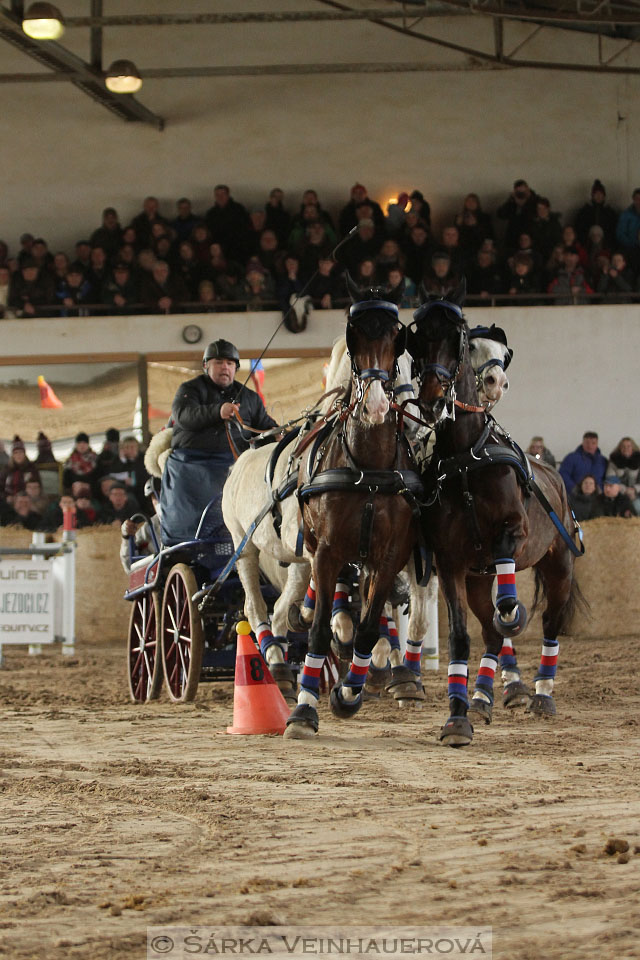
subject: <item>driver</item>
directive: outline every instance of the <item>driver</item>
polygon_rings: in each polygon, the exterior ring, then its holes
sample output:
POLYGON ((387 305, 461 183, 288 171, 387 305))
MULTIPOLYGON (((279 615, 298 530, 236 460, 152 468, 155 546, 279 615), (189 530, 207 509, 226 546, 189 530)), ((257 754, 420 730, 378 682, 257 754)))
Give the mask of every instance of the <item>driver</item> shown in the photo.
MULTIPOLYGON (((277 426, 276 422, 269 416, 260 397, 248 387, 236 382, 234 378, 240 364, 238 350, 230 341, 219 339, 207 345, 203 357, 203 374, 181 384, 176 393, 172 407, 172 425, 171 453, 166 463, 161 492, 163 544, 170 546, 194 538, 203 510, 213 501, 220 498, 229 469, 237 455, 248 448, 251 434, 244 430, 243 425, 264 431, 277 426)), ((211 523, 222 524, 219 505, 210 516, 211 523)))
POLYGON ((190 448, 217 453, 230 454, 230 446, 226 426, 230 428, 232 441, 238 453, 248 448, 249 441, 236 417, 239 413, 244 424, 262 430, 267 430, 278 425, 267 413, 263 403, 257 393, 235 381, 235 375, 240 365, 238 350, 232 343, 223 339, 219 339, 207 345, 203 357, 203 374, 182 384, 178 389, 172 407, 173 428, 172 449, 190 448))

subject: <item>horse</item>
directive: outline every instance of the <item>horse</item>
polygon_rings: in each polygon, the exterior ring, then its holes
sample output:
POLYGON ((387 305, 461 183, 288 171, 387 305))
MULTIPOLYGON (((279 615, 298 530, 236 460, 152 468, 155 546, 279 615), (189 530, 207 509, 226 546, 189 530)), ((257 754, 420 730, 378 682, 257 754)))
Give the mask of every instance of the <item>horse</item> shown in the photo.
POLYGON ((422 526, 435 554, 437 570, 449 613, 449 684, 450 714, 438 737, 443 744, 456 747, 469 744, 473 737, 467 689, 470 642, 466 627, 467 603, 481 624, 485 648, 474 689, 471 713, 487 723, 491 721, 494 675, 504 638, 521 635, 526 623, 526 610, 517 597, 514 571, 534 567, 537 596, 546 597, 541 660, 528 710, 537 715, 548 716, 556 714, 553 692, 558 653, 558 636, 567 625, 582 598, 574 578, 574 556, 580 552, 572 537, 580 529, 572 518, 563 482, 558 473, 542 463, 535 462, 535 478, 524 454, 478 402, 475 375, 470 361, 469 332, 461 309, 465 293, 464 281, 448 299, 426 300, 415 313, 407 335, 419 386, 418 400, 421 416, 435 431, 434 452, 422 472, 426 495, 422 526), (494 577, 498 578, 495 604, 491 597, 494 577))

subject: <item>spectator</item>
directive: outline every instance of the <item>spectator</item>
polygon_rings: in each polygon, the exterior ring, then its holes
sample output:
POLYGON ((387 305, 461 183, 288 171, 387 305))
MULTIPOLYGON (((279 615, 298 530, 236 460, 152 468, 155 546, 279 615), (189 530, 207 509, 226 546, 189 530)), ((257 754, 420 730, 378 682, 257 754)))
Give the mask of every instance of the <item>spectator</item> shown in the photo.
POLYGON ((134 229, 136 238, 135 243, 140 248, 150 245, 153 236, 152 231, 153 225, 157 223, 162 224, 165 229, 168 227, 168 222, 159 214, 159 203, 157 198, 153 196, 147 196, 143 202, 143 210, 131 221, 131 227, 134 229))
POLYGON ((209 229, 212 241, 220 243, 229 257, 244 262, 247 254, 249 223, 247 212, 244 206, 231 198, 228 186, 219 183, 214 189, 214 205, 206 212, 206 222, 209 229))
POLYGON ((569 495, 569 503, 575 515, 575 518, 580 522, 598 517, 603 515, 603 509, 600 501, 601 493, 597 485, 594 477, 590 474, 586 474, 580 483, 573 487, 569 495))
POLYGON ((611 453, 609 459, 608 472, 611 474, 615 473, 621 480, 623 490, 632 502, 636 515, 640 515, 640 449, 631 437, 623 437, 611 453))
POLYGON ((109 505, 106 509, 104 515, 104 523, 115 524, 117 520, 118 528, 126 520, 141 509, 132 494, 128 493, 126 485, 116 480, 111 486, 108 495, 109 505))
POLYGON ((32 260, 32 249, 34 241, 34 238, 32 234, 27 232, 22 234, 20 237, 20 250, 17 256, 17 260, 19 269, 22 269, 25 259, 32 260))
POLYGON ((42 516, 49 505, 49 499, 44 495, 41 482, 40 477, 37 471, 31 471, 25 475, 25 492, 30 499, 33 511, 42 516))
POLYGON ((623 517, 627 518, 635 516, 632 502, 628 496, 623 492, 620 478, 616 474, 612 474, 605 477, 603 487, 603 492, 599 496, 599 500, 602 510, 602 516, 611 517, 623 517))
POLYGON ((638 266, 638 254, 640 242, 639 238, 640 228, 640 188, 636 188, 633 192, 631 205, 620 214, 616 230, 616 241, 619 248, 624 252, 628 262, 632 263, 636 271, 638 266))
POLYGON ((24 258, 20 271, 13 274, 11 281, 9 296, 9 306, 15 309, 18 316, 25 317, 41 316, 46 314, 44 307, 52 305, 54 301, 54 281, 50 274, 39 271, 36 261, 32 258, 24 258))
POLYGON ((60 466, 56 460, 49 438, 40 430, 37 437, 37 445, 38 453, 34 463, 40 475, 44 490, 47 495, 58 495, 60 491, 60 466))
POLYGON ((633 291, 634 281, 633 271, 628 267, 623 253, 619 252, 613 254, 609 267, 603 271, 597 285, 597 292, 603 294, 604 303, 631 303, 632 297, 623 295, 633 291))
POLYGON ((393 238, 387 238, 383 242, 376 256, 376 268, 378 275, 385 280, 389 270, 398 267, 404 271, 406 263, 406 259, 397 240, 393 238))
POLYGON ((103 289, 110 278, 111 273, 106 250, 100 246, 95 246, 91 248, 90 261, 90 266, 86 274, 86 278, 89 282, 94 303, 98 303, 103 289))
POLYGON ((106 430, 105 435, 105 440, 101 451, 97 456, 96 461, 95 476, 98 480, 105 475, 110 474, 113 467, 120 462, 120 435, 118 429, 111 427, 106 430))
POLYGON ((376 261, 372 258, 368 257, 360 261, 350 272, 352 278, 358 287, 362 289, 371 288, 379 285, 379 282, 376 270, 376 261))
MULTIPOLYGON (((10 459, 9 455, 6 451, 4 443, 0 438, 0 472, 8 465, 10 459)), ((0 500, 2 500, 2 492, 0 489, 0 500)))
POLYGON ((153 264, 151 275, 143 278, 141 288, 141 300, 146 307, 151 308, 153 312, 173 313, 179 310, 181 304, 189 301, 189 294, 181 277, 172 275, 169 266, 165 261, 158 260, 153 264))
POLYGON ((128 492, 133 494, 141 505, 143 497, 142 492, 149 476, 144 464, 144 455, 141 451, 139 442, 133 435, 127 435, 121 441, 119 447, 119 460, 113 463, 110 473, 115 479, 124 484, 128 492))
POLYGON ((303 290, 304 284, 300 276, 300 265, 299 258, 290 253, 285 256, 284 267, 284 275, 278 282, 276 290, 276 294, 280 307, 284 313, 287 313, 292 302, 303 290))
POLYGON ((230 261, 223 272, 217 277, 216 286, 220 299, 224 304, 223 309, 227 311, 235 312, 244 308, 244 272, 242 268, 239 264, 230 261))
POLYGON ((152 248, 157 258, 157 259, 169 262, 173 259, 172 253, 173 249, 173 243, 168 233, 163 233, 154 239, 153 246, 152 248))
POLYGON ((201 222, 199 218, 193 214, 191 201, 187 198, 183 197, 176 202, 177 215, 170 225, 179 244, 189 240, 196 225, 201 222))
POLYGON ((247 247, 247 254, 252 257, 256 254, 259 248, 259 240, 262 233, 266 227, 266 212, 263 207, 253 207, 249 213, 249 223, 247 247))
POLYGON ((283 205, 284 201, 284 192, 279 188, 273 188, 265 205, 266 217, 266 228, 273 231, 277 235, 279 247, 284 247, 287 242, 291 227, 291 218, 289 213, 285 209, 283 205))
POLYGON ((84 273, 89 271, 91 263, 91 246, 87 240, 80 240, 75 245, 75 257, 73 264, 81 267, 84 273))
POLYGON ((330 218, 322 216, 319 204, 310 202, 302 205, 300 213, 293 218, 291 232, 288 241, 289 248, 300 252, 304 245, 308 236, 309 227, 315 224, 320 224, 333 249, 336 243, 336 235, 330 222, 330 218))
POLYGON ((506 282, 506 292, 518 299, 512 301, 513 305, 529 306, 537 304, 536 298, 527 297, 528 295, 542 293, 539 279, 534 270, 534 260, 529 253, 518 252, 508 261, 513 264, 506 282))
MULTIPOLYGON (((387 209, 387 216, 385 222, 385 230, 388 235, 394 238, 399 238, 402 234, 405 221, 405 213, 409 208, 409 194, 406 192, 400 192, 396 200, 389 203, 387 209)), ((416 223, 418 218, 416 214, 416 223)))
POLYGON ((454 225, 447 225, 442 230, 441 235, 441 239, 438 245, 438 249, 446 251, 450 257, 452 271, 462 275, 466 264, 464 252, 460 244, 460 233, 458 227, 454 225))
POLYGON ((467 260, 473 259, 485 238, 493 238, 494 234, 491 215, 482 210, 480 200, 477 194, 470 193, 464 198, 462 212, 456 215, 454 222, 459 231, 459 242, 467 260))
POLYGON ((60 316, 74 316, 82 314, 87 315, 89 311, 77 309, 89 304, 95 304, 101 300, 99 290, 97 297, 95 290, 78 265, 72 265, 69 270, 63 282, 58 285, 56 292, 56 296, 62 307, 60 316))
POLYGON ((556 297, 554 301, 558 305, 577 303, 588 303, 590 294, 594 292, 587 280, 583 269, 579 264, 579 255, 576 247, 565 247, 563 255, 564 266, 558 272, 556 276, 549 285, 548 292, 556 297))
POLYGON ((355 183, 351 189, 349 202, 343 207, 339 215, 339 234, 341 238, 345 237, 358 223, 360 219, 357 215, 357 209, 366 203, 370 209, 368 215, 374 222, 377 231, 382 235, 385 230, 385 220, 383 212, 379 204, 369 198, 367 189, 361 183, 355 183))
POLYGON ((120 262, 115 265, 112 275, 102 290, 101 302, 110 307, 113 314, 127 314, 133 305, 137 303, 137 293, 136 284, 130 266, 125 262, 120 262))
POLYGON ((578 252, 579 258, 579 264, 586 270, 588 267, 588 253, 586 248, 577 240, 577 236, 572 225, 567 225, 562 230, 562 241, 565 246, 574 246, 578 252))
POLYGON ((103 210, 102 219, 102 226, 95 230, 90 237, 90 242, 92 247, 99 247, 104 250, 109 260, 113 261, 122 243, 122 230, 116 210, 112 207, 108 207, 103 210))
POLYGON ((284 264, 285 252, 278 247, 278 238, 274 231, 270 229, 265 229, 260 236, 259 241, 258 250, 256 256, 262 265, 269 273, 274 283, 284 270, 284 264))
POLYGON ((64 465, 63 474, 63 488, 65 492, 70 491, 74 481, 81 480, 91 483, 96 476, 97 456, 90 446, 89 437, 86 432, 80 432, 75 436, 74 446, 70 456, 64 465))
POLYGON ((502 220, 506 220, 506 231, 504 241, 507 251, 511 252, 517 249, 517 240, 519 235, 524 232, 531 233, 536 214, 538 196, 523 179, 518 179, 514 183, 512 192, 509 197, 496 211, 496 216, 502 220))
POLYGON ((160 481, 156 478, 151 478, 145 487, 145 494, 151 499, 153 511, 153 517, 141 525, 129 519, 122 522, 121 529, 122 540, 120 550, 120 557, 124 572, 129 573, 131 569, 131 562, 129 546, 130 537, 134 537, 134 555, 139 557, 156 552, 156 543, 161 544, 161 527, 159 511, 159 485, 160 481), (151 526, 155 535, 155 541, 151 530, 151 526))
POLYGON ((270 309, 275 299, 275 291, 273 281, 270 275, 255 257, 247 265, 244 283, 244 296, 249 310, 255 310, 270 309))
POLYGON ((216 299, 216 292, 213 282, 209 280, 201 280, 198 286, 197 293, 197 303, 203 308, 203 312, 207 312, 210 310, 215 309, 216 299))
POLYGON ((318 219, 308 225, 305 239, 298 250, 300 261, 300 271, 302 278, 306 281, 315 273, 320 259, 331 257, 334 246, 334 241, 328 237, 326 224, 318 219))
POLYGON ((600 180, 596 178, 591 189, 591 201, 579 209, 575 221, 575 229, 579 242, 586 246, 590 230, 593 225, 598 225, 603 232, 605 246, 611 250, 615 243, 618 215, 614 209, 606 204, 606 189, 600 180))
POLYGON ((562 227, 560 221, 562 215, 551 211, 550 201, 545 197, 538 197, 536 207, 536 213, 531 229, 532 245, 544 261, 548 260, 554 247, 562 241, 562 227))
POLYGON ((382 244, 383 237, 377 233, 373 219, 365 218, 359 222, 358 232, 352 236, 342 249, 340 253, 340 261, 345 264, 348 270, 353 274, 356 270, 358 265, 365 259, 375 260, 382 244))
POLYGON ((0 267, 8 267, 9 263, 9 250, 8 246, 4 241, 0 240, 0 267))
POLYGON ((44 523, 44 519, 43 515, 35 510, 30 497, 25 491, 15 493, 12 504, 14 515, 12 523, 23 527, 28 530, 34 531, 43 529, 44 523))
POLYGON ((400 267, 392 267, 389 271, 387 277, 387 283, 390 289, 394 289, 404 282, 404 292, 402 300, 398 305, 401 308, 412 308, 416 307, 417 290, 415 285, 411 279, 404 276, 400 267))
POLYGON ((74 499, 76 507, 77 523, 78 528, 97 525, 104 523, 104 515, 97 505, 91 498, 91 493, 89 485, 85 484, 74 484, 73 487, 78 489, 74 494, 74 499))
POLYGON ((496 256, 494 251, 480 248, 477 252, 474 261, 467 270, 467 294, 488 298, 503 291, 503 282, 500 270, 496 263, 496 256))
POLYGON ((421 284, 431 256, 431 247, 427 225, 422 223, 417 223, 411 228, 409 238, 404 247, 404 252, 406 256, 406 273, 417 286, 421 284))
POLYGON ((526 453, 532 458, 543 462, 556 469, 556 459, 550 450, 546 447, 542 436, 533 436, 526 453))
POLYGON ((182 280, 188 292, 190 300, 195 300, 197 296, 197 292, 198 284, 201 278, 202 266, 197 260, 194 247, 191 241, 184 240, 179 243, 177 255, 173 267, 175 276, 179 276, 182 280))
POLYGON ((114 477, 109 474, 105 474, 97 480, 97 490, 94 499, 94 501, 102 517, 110 510, 111 506, 109 498, 109 493, 113 485, 117 482, 114 477))
POLYGON ((590 474, 594 477, 598 486, 602 486, 608 462, 599 449, 598 444, 598 434, 593 431, 587 431, 583 434, 582 443, 575 450, 564 457, 560 466, 559 471, 564 481, 567 491, 571 490, 580 483, 585 475, 590 474))
POLYGON ((507 258, 507 267, 513 272, 515 264, 515 256, 517 253, 526 255, 531 258, 532 264, 532 271, 534 275, 539 276, 542 269, 543 260, 538 250, 534 248, 531 234, 526 232, 522 232, 517 239, 517 248, 512 255, 507 258))
POLYGON ((543 289, 548 289, 549 285, 557 276, 560 271, 564 269, 564 244, 559 244, 554 247, 548 260, 544 265, 543 272, 543 289))
POLYGON ((450 256, 447 251, 436 251, 433 255, 431 261, 431 267, 426 273, 424 279, 424 289, 431 295, 443 297, 457 287, 460 281, 459 275, 453 271, 450 256))
POLYGON ((414 189, 409 196, 409 199, 411 204, 410 208, 411 212, 417 216, 419 221, 425 224, 428 230, 431 228, 431 210, 430 205, 421 191, 414 189))
POLYGON ((25 490, 25 475, 38 475, 38 471, 26 456, 25 446, 20 437, 16 434, 13 441, 11 456, 7 464, 2 471, 2 488, 5 497, 11 504, 16 494, 25 490))
POLYGON ((36 238, 33 242, 31 250, 31 256, 35 261, 41 274, 44 271, 51 273, 53 269, 53 257, 48 248, 47 242, 42 238, 36 238))
POLYGON ((586 249, 588 258, 587 269, 589 281, 592 287, 596 290, 599 281, 603 275, 607 273, 610 266, 611 256, 610 250, 605 247, 603 228, 595 223, 590 229, 586 245, 586 249))
POLYGON ((210 231, 204 222, 199 222, 193 229, 190 239, 194 249, 196 260, 201 264, 208 264, 210 257, 210 252, 212 244, 210 231))
POLYGON ((9 306, 9 301, 11 286, 11 274, 9 268, 5 266, 0 266, 0 318, 11 319, 15 317, 15 313, 9 306))
POLYGON ((71 264, 69 258, 65 252, 58 252, 53 256, 52 273, 55 283, 59 283, 64 280, 69 270, 71 264))

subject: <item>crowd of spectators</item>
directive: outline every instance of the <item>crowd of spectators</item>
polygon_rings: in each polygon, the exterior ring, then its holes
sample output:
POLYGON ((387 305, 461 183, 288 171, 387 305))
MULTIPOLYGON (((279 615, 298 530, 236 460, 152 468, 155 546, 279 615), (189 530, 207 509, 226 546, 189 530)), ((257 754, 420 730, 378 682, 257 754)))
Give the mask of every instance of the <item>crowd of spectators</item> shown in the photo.
POLYGON ((25 232, 16 251, 0 240, 0 316, 14 317, 226 310, 288 309, 291 299, 304 291, 318 308, 329 308, 346 303, 345 268, 361 284, 406 282, 406 305, 412 305, 421 284, 431 293, 444 294, 465 274, 469 296, 486 300, 499 296, 502 303, 577 303, 596 298, 605 302, 628 302, 640 289, 640 188, 634 190, 630 205, 620 213, 607 203, 605 186, 596 178, 588 200, 566 223, 548 200, 519 178, 505 201, 489 214, 476 193, 469 193, 441 230, 432 230, 430 203, 419 189, 403 193, 384 211, 359 182, 334 220, 314 189, 304 191, 298 209, 288 210, 282 189, 273 188, 264 204, 248 210, 221 184, 214 188, 214 204, 205 212, 195 213, 188 198, 179 198, 173 215, 161 210, 157 198, 146 196, 142 209, 128 224, 122 224, 115 207, 105 208, 100 225, 68 251, 52 252, 46 239, 25 232), (359 227, 340 250, 337 264, 331 252, 355 227, 359 227))
MULTIPOLYGON (((27 457, 24 442, 16 434, 9 453, 0 440, 0 526, 18 525, 33 531, 55 532, 63 525, 64 511, 70 511, 75 528, 111 523, 121 529, 123 523, 139 511, 153 518, 155 508, 150 496, 145 496, 145 485, 149 477, 144 465, 144 455, 137 440, 132 436, 121 437, 115 428, 108 428, 99 454, 91 448, 89 437, 84 431, 77 434, 71 454, 63 464, 56 461, 49 439, 40 431, 37 441, 37 456, 31 462, 27 457)), ((600 452, 597 433, 586 430, 580 444, 563 458, 559 465, 541 436, 533 437, 527 451, 530 456, 558 469, 569 495, 569 501, 578 521, 605 516, 628 517, 640 516, 640 448, 631 437, 623 437, 607 458, 600 452)))
POLYGON ((0 526, 18 525, 33 531, 53 532, 63 525, 65 511, 69 513, 71 526, 77 528, 102 524, 117 524, 118 528, 123 521, 140 511, 148 513, 151 505, 144 496, 144 487, 148 477, 139 443, 133 435, 120 438, 118 429, 110 428, 106 432, 102 448, 98 454, 91 448, 89 436, 84 432, 77 433, 71 454, 63 464, 56 461, 49 439, 40 431, 37 441, 37 456, 32 461, 27 458, 24 441, 16 434, 9 452, 0 441, 0 526))
MULTIPOLYGON (((563 458, 558 468, 567 490, 570 504, 578 522, 599 517, 631 517, 640 516, 640 449, 632 437, 623 437, 607 458, 602 453, 598 445, 598 433, 589 430, 584 433, 580 444, 563 458)), ((526 452, 556 468, 555 458, 545 446, 542 437, 534 437, 526 452)))

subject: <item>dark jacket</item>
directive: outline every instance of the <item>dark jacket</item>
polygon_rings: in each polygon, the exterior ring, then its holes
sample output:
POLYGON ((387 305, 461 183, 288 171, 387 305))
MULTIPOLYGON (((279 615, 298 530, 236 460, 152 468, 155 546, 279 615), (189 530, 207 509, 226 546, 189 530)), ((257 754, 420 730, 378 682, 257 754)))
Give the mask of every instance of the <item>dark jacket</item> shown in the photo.
POLYGON ((268 415, 260 398, 255 392, 235 381, 227 388, 218 387, 207 374, 203 374, 183 383, 178 389, 172 407, 173 428, 172 448, 188 448, 215 453, 229 452, 229 446, 225 425, 229 423, 234 444, 239 451, 247 450, 252 434, 246 433, 247 440, 237 421, 224 421, 220 416, 220 408, 226 402, 239 403, 241 420, 247 425, 262 430, 267 430, 278 424, 268 415))
POLYGON ((608 497, 603 494, 599 495, 599 499, 601 511, 600 515, 607 517, 631 517, 635 516, 632 503, 626 494, 621 492, 614 498, 608 497))
POLYGON ((586 453, 581 444, 572 452, 566 455, 562 461, 559 471, 569 492, 575 485, 580 483, 587 474, 591 474, 595 479, 598 486, 602 486, 607 466, 607 461, 598 448, 593 455, 586 453))
POLYGON ((603 516, 603 508, 601 504, 602 495, 595 491, 591 494, 586 494, 581 491, 579 486, 575 486, 569 497, 569 503, 574 512, 576 519, 580 522, 603 516))
POLYGON ((616 228, 618 215, 613 208, 605 204, 599 204, 592 201, 583 206, 577 213, 574 225, 578 240, 584 245, 588 241, 590 227, 597 224, 603 229, 605 245, 611 247, 615 242, 616 228))

